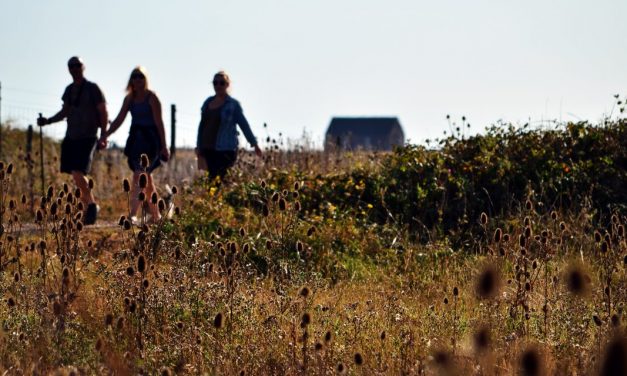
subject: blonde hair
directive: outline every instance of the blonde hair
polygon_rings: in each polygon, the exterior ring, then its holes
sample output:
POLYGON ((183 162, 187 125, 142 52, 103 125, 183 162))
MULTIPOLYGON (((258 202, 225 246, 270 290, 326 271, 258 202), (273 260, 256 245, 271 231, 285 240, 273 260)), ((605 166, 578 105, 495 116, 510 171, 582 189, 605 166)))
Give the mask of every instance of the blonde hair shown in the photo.
POLYGON ((214 76, 214 78, 218 77, 222 77, 230 87, 231 81, 230 76, 223 70, 219 70, 214 76))
POLYGON ((141 66, 136 66, 132 71, 129 77, 129 78, 126 89, 127 94, 134 94, 134 91, 132 83, 133 79, 132 78, 133 75, 138 73, 143 75, 145 77, 144 82, 145 80, 145 88, 148 92, 149 88, 149 84, 147 72, 145 67, 141 66))

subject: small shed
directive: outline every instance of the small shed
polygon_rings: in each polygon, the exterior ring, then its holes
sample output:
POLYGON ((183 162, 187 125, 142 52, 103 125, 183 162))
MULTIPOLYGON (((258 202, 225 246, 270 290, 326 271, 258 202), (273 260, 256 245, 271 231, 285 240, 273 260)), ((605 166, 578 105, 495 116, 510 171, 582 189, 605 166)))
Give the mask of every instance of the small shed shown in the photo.
POLYGON ((367 150, 390 151, 396 146, 400 146, 404 145, 404 133, 397 117, 334 117, 331 122, 327 130, 325 140, 325 149, 362 150, 367 150))

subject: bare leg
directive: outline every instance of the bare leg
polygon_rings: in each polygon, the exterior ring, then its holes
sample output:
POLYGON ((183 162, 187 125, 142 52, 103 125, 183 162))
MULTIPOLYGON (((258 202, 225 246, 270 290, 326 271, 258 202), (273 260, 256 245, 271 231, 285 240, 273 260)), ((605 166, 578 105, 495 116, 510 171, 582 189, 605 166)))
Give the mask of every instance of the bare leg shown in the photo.
POLYGON ((131 187, 131 206, 129 215, 134 217, 141 203, 139 202, 138 197, 140 191, 139 182, 139 178, 141 174, 141 172, 134 172, 133 179, 131 187))
POLYGON ((156 192, 156 188, 155 188, 153 179, 151 174, 147 174, 147 178, 146 195, 149 205, 149 209, 152 216, 152 221, 156 221, 160 220, 161 216, 158 209, 158 205, 152 204, 151 197, 153 192, 156 192))
POLYGON ((95 202, 93 195, 89 187, 87 179, 82 172, 78 171, 72 171, 72 176, 76 186, 80 189, 81 193, 81 200, 86 208, 87 205, 95 202))

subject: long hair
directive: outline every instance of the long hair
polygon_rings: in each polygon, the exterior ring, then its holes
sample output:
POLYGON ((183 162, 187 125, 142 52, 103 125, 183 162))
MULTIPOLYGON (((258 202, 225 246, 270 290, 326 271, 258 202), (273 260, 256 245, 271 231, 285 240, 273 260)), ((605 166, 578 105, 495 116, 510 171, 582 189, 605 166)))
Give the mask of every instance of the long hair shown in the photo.
POLYGON ((133 82, 132 76, 137 73, 141 74, 145 77, 144 82, 145 80, 145 88, 148 92, 149 88, 149 82, 147 72, 145 67, 141 66, 136 66, 132 71, 129 77, 128 84, 127 82, 126 90, 127 94, 134 94, 134 88, 133 90, 132 80, 133 82))

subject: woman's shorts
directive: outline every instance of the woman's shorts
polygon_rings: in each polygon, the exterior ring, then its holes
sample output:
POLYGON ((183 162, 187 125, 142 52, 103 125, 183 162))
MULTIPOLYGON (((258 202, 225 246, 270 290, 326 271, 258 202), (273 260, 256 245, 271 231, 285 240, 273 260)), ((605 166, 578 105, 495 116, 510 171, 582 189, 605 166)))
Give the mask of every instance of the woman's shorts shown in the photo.
POLYGON ((70 174, 74 171, 78 171, 84 174, 88 174, 90 170, 96 146, 97 141, 96 137, 77 139, 70 139, 66 137, 62 142, 61 147, 61 165, 60 170, 61 172, 70 174))
POLYGON ((217 176, 223 177, 226 174, 227 170, 235 164, 237 157, 237 151, 218 151, 214 150, 202 149, 201 154, 204 158, 206 162, 208 172, 210 177, 214 178, 217 176))
POLYGON ((160 159, 161 145, 160 138, 155 127, 132 127, 123 153, 126 155, 129 168, 135 172, 144 172, 144 168, 142 168, 140 160, 142 154, 146 154, 149 159, 149 164, 145 171, 150 173, 161 165, 160 159))

